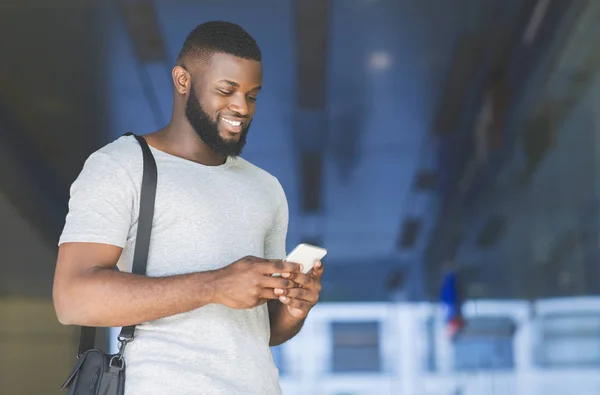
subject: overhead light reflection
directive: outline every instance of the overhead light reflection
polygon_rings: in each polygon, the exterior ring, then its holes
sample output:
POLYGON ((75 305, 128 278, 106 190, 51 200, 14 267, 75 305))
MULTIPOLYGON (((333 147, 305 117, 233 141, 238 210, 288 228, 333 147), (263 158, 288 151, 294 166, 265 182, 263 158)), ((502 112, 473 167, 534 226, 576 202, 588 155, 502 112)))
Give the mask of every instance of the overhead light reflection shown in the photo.
POLYGON ((385 51, 377 51, 372 53, 369 59, 369 68, 376 71, 380 71, 388 69, 392 65, 392 61, 391 57, 389 53, 385 51))

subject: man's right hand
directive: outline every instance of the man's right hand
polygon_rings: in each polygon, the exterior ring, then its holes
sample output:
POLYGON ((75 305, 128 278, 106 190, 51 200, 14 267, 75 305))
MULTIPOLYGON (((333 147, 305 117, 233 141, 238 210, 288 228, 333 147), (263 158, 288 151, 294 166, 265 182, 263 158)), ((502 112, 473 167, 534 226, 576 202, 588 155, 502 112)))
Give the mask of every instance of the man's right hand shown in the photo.
POLYGON ((217 277, 215 282, 214 297, 216 302, 235 309, 243 309, 256 307, 271 299, 278 299, 279 295, 274 294, 274 288, 285 289, 297 287, 296 283, 291 280, 281 277, 271 277, 275 273, 293 273, 301 271, 301 266, 295 263, 278 260, 268 260, 251 256, 247 256, 221 269, 215 271, 217 277))

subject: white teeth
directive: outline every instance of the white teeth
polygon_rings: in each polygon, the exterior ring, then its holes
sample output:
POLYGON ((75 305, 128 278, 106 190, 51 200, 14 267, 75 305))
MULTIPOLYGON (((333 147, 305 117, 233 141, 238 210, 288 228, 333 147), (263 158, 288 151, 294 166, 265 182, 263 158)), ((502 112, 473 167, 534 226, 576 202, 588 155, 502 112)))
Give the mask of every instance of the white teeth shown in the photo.
POLYGON ((239 126, 241 125, 241 121, 234 121, 228 120, 224 118, 220 118, 224 121, 229 124, 233 126, 239 126))

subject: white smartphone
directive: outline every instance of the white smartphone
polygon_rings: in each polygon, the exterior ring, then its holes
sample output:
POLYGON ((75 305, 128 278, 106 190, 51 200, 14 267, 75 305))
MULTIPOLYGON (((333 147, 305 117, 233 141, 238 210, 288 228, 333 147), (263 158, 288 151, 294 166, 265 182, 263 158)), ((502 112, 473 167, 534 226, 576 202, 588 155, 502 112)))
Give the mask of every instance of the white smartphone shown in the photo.
MULTIPOLYGON (((284 260, 289 262, 298 263, 303 265, 303 273, 306 274, 313 266, 316 262, 321 260, 327 253, 326 249, 305 243, 301 243, 290 252, 284 260)), ((280 276, 280 273, 276 273, 272 276, 280 276)))

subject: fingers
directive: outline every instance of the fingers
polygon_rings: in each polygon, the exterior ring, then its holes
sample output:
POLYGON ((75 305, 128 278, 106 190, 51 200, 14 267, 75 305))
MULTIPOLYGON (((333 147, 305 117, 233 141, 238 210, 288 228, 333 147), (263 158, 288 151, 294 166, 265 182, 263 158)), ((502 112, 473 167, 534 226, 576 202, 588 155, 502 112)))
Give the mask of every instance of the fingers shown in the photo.
POLYGON ((306 274, 300 273, 292 273, 289 278, 302 287, 311 287, 318 281, 310 275, 310 273, 306 274))
POLYGON ((265 260, 261 265, 261 270, 264 274, 268 274, 281 273, 284 275, 287 273, 301 272, 302 268, 302 265, 296 263, 279 260, 265 260))
POLYGON ((324 272, 324 267, 321 261, 317 261, 308 273, 308 274, 314 278, 321 278, 324 272))
POLYGON ((299 286, 295 282, 290 279, 279 277, 275 277, 265 276, 261 278, 260 285, 263 288, 280 289, 284 289, 293 288, 299 286))
POLYGON ((298 299, 293 298, 285 296, 280 296, 279 298, 280 302, 290 307, 299 309, 305 312, 309 311, 312 306, 312 304, 304 300, 298 299))
POLYGON ((279 299, 280 295, 275 294, 274 289, 268 288, 262 288, 260 292, 260 299, 270 300, 274 300, 279 299))
POLYGON ((319 260, 306 274, 300 273, 294 273, 290 274, 288 278, 292 279, 302 287, 318 287, 320 292, 320 278, 322 277, 324 270, 322 263, 319 260))
POLYGON ((292 288, 290 289, 276 289, 275 294, 284 296, 288 298, 297 299, 308 302, 311 306, 317 303, 319 296, 318 292, 313 291, 305 288, 292 288))

